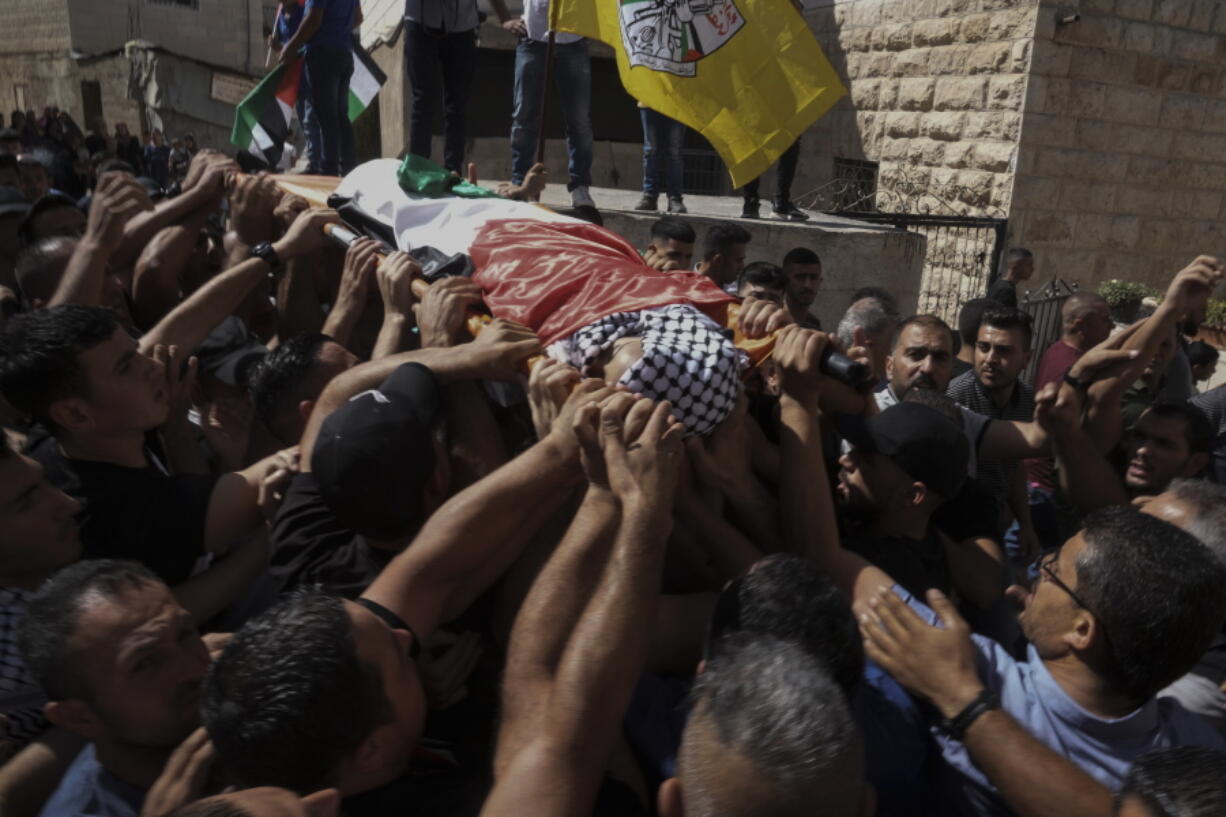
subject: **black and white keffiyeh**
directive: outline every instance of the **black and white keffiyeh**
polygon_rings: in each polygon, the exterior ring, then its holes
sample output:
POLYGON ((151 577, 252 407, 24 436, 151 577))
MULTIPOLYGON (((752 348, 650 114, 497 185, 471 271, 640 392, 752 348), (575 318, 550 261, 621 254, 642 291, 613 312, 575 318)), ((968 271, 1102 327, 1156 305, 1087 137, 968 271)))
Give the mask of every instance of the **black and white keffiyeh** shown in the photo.
POLYGON ((572 336, 551 346, 549 351, 552 356, 577 368, 586 374, 590 373, 598 358, 620 338, 632 336, 640 338, 643 356, 621 376, 619 382, 634 392, 653 399, 670 401, 675 415, 685 425, 687 436, 709 434, 731 413, 740 390, 739 372, 743 365, 742 353, 733 345, 728 332, 689 304, 675 304, 657 309, 609 315, 576 331, 572 336))

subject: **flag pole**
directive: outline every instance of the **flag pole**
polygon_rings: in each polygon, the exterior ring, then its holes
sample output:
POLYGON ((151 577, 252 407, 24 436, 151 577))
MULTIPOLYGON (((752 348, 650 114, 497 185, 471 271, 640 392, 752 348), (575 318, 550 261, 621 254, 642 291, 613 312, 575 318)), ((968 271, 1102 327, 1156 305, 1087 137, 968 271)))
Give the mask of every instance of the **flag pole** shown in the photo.
POLYGON ((551 28, 548 33, 546 51, 545 69, 541 92, 541 104, 538 125, 538 138, 534 160, 535 164, 543 163, 544 159, 546 136, 546 118, 552 83, 553 66, 555 42, 555 31, 551 28))

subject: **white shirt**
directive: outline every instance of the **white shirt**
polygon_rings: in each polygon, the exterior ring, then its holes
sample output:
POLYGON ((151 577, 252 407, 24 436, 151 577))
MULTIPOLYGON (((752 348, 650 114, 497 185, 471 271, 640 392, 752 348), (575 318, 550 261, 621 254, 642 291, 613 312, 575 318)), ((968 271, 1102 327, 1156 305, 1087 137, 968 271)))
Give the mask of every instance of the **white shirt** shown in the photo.
MULTIPOLYGON (((539 42, 547 42, 549 16, 548 12, 549 0, 525 0, 524 12, 523 17, 529 39, 539 42)), ((555 36, 555 43, 561 45, 574 43, 584 39, 579 35, 558 32, 555 36)))

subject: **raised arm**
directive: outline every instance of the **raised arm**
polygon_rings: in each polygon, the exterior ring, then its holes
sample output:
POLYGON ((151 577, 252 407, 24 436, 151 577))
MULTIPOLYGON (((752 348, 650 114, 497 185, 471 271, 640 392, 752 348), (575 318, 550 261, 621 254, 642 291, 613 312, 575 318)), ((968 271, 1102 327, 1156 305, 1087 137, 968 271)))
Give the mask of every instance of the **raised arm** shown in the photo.
POLYGON ((818 404, 825 379, 819 368, 821 355, 827 341, 826 335, 813 330, 790 326, 779 334, 773 354, 781 372, 781 506, 785 541, 789 551, 810 559, 824 569, 835 583, 853 600, 867 600, 880 586, 890 587, 895 583, 888 575, 861 557, 841 547, 831 492, 823 458, 818 404))
POLYGON ((585 527, 580 541, 593 545, 588 558, 599 558, 600 543, 612 526, 614 505, 620 505, 621 517, 611 551, 603 568, 584 563, 573 547, 558 551, 530 593, 511 641, 512 663, 517 649, 534 656, 538 674, 548 676, 551 656, 536 643, 542 616, 552 613, 554 631, 571 628, 558 622, 566 613, 551 608, 555 599, 564 611, 582 610, 558 660, 551 681, 515 690, 509 676, 505 694, 518 723, 503 725, 503 732, 531 736, 526 745, 506 745, 500 733, 498 778, 481 814, 490 816, 529 813, 559 816, 590 813, 600 780, 635 683, 642 670, 658 600, 664 552, 681 453, 681 428, 668 406, 617 394, 600 408, 598 424, 595 407, 585 408, 577 423, 590 482, 598 487, 606 473, 611 493, 588 494, 604 511, 588 511, 604 522, 585 527), (584 583, 594 593, 588 602, 573 593, 572 582, 584 583))
MULTIPOLYGON (((145 354, 157 344, 176 345, 184 349, 195 349, 215 326, 232 313, 257 284, 271 272, 267 263, 259 258, 249 258, 220 274, 181 303, 140 339, 140 349, 145 354)), ((272 245, 282 263, 312 254, 326 246, 325 225, 340 220, 333 210, 313 210, 302 213, 293 223, 285 236, 272 245)))

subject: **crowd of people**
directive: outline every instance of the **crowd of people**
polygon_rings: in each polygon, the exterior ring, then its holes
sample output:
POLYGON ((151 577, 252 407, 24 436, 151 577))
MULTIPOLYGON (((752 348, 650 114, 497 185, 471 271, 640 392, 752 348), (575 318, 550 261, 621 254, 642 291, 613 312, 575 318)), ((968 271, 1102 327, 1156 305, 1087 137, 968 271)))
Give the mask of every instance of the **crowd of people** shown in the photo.
MULTIPOLYGON (((691 222, 665 215, 617 274, 684 294, 645 306, 632 282, 619 287, 622 310, 560 333, 496 316, 474 336, 469 318, 517 282, 492 279, 510 232, 414 297, 423 255, 385 251, 371 238, 341 250, 324 235, 338 213, 315 208, 212 150, 196 153, 176 194, 156 202, 128 168, 101 173, 84 210, 55 192, 28 203, 18 188, 0 187, 0 281, 6 293, 0 337, 0 667, 5 733, 0 798, 4 813, 70 817, 465 814, 1209 816, 1226 808, 1226 387, 1195 395, 1185 342, 1226 270, 1206 255, 1176 273, 1153 315, 1117 328, 1100 297, 1078 293, 1065 303, 1061 338, 1036 350, 1029 315, 995 298, 970 302, 954 328, 935 315, 906 315, 888 288, 860 289, 829 334, 813 315, 825 269, 816 248, 797 246, 780 259, 759 258, 744 227, 718 222, 699 239, 691 222), (1033 383, 1022 378, 1034 353, 1042 356, 1033 383)), ((602 228, 574 223, 534 250, 528 268, 565 279, 595 274, 558 261, 597 245, 632 248, 602 228)), ((1014 250, 1002 281, 1025 281, 1036 259, 1014 250)))

